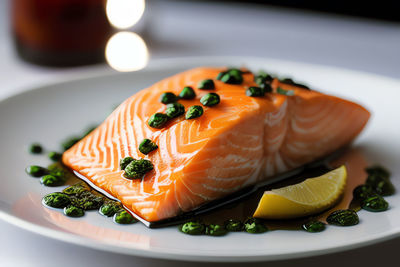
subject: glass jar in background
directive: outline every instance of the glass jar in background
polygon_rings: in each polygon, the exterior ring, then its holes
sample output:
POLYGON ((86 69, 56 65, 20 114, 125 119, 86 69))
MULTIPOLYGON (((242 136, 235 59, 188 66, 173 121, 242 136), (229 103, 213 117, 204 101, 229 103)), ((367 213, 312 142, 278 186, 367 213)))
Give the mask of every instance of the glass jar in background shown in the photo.
POLYGON ((106 43, 112 33, 112 28, 107 19, 105 10, 106 0, 12 0, 12 31, 16 49, 19 56, 25 60, 36 64, 52 66, 74 66, 98 63, 104 61, 104 51, 106 43))

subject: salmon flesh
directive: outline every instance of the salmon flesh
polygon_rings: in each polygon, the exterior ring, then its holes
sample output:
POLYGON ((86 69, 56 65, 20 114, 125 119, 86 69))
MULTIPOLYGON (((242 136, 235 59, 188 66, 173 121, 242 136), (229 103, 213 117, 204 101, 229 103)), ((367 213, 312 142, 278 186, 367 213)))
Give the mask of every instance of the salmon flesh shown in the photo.
POLYGON ((242 84, 228 84, 216 79, 217 75, 227 69, 202 67, 186 71, 165 79, 135 94, 127 99, 96 129, 64 153, 62 159, 64 164, 85 177, 96 186, 121 201, 124 206, 146 221, 153 222, 174 217, 185 212, 191 211, 211 201, 224 197, 248 186, 263 182, 274 176, 294 169, 323 157, 352 142, 365 126, 370 116, 369 112, 358 104, 336 97, 282 82, 274 78, 271 84, 273 91, 262 97, 249 97, 245 92, 248 87, 257 86, 252 73, 244 73, 242 84), (148 124, 149 117, 157 112, 164 113, 167 105, 160 103, 160 95, 165 92, 174 92, 177 96, 185 86, 192 86, 197 96, 191 100, 180 99, 186 110, 192 105, 201 105, 199 100, 204 95, 211 92, 217 93, 220 97, 220 104, 210 107, 203 106, 204 114, 198 118, 186 120, 184 114, 171 120, 161 129, 152 128, 148 124), (153 163, 154 169, 148 172, 140 179, 126 179, 119 165, 121 158, 128 157, 148 159, 153 163), (137 148, 144 138, 152 140, 159 148, 146 155, 142 154, 137 148), (198 83, 205 79, 214 79, 215 90, 198 90, 198 83), (277 93, 278 87, 282 90, 292 90, 292 95, 277 93))

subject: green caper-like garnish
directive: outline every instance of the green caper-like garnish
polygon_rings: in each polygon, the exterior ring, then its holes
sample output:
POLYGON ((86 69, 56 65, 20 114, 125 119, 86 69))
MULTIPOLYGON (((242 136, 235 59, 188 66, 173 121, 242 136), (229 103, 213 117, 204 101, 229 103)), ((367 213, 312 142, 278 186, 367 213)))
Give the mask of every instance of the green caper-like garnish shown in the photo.
POLYGON ((180 227, 180 231, 183 233, 191 235, 199 235, 204 234, 205 230, 205 226, 201 222, 193 221, 191 222, 187 222, 180 227))
POLYGON ((166 106, 165 114, 171 119, 179 116, 185 113, 185 109, 183 105, 177 102, 173 103, 171 103, 166 106))
POLYGON ((70 137, 61 144, 63 149, 64 149, 64 151, 69 149, 70 148, 74 145, 81 140, 81 137, 70 137))
POLYGON ((365 185, 360 185, 355 188, 354 187, 353 194, 353 198, 358 200, 362 200, 368 197, 377 194, 373 191, 375 190, 369 185, 363 184, 365 185))
POLYGON ((390 172, 385 168, 379 165, 375 165, 368 167, 365 169, 368 174, 371 175, 377 175, 382 177, 389 178, 390 176, 390 172))
POLYGON ((29 148, 29 152, 33 154, 41 154, 43 150, 42 146, 38 143, 34 143, 32 144, 31 144, 29 148))
POLYGON ((359 223, 359 218, 357 214, 354 210, 348 209, 346 210, 337 210, 333 212, 327 217, 327 221, 329 224, 341 226, 350 226, 355 225, 359 223))
POLYGON ((246 91, 246 95, 252 97, 261 97, 265 95, 265 94, 264 90, 260 87, 249 87, 246 91))
POLYGON ((62 192, 68 195, 79 195, 83 192, 85 191, 89 191, 89 187, 83 182, 79 182, 64 189, 63 190, 62 192))
POLYGON ((269 74, 262 72, 264 73, 261 73, 254 77, 254 81, 260 86, 263 84, 267 83, 271 83, 273 81, 273 77, 269 74))
POLYGON ((367 211, 376 212, 386 211, 387 210, 389 205, 387 201, 382 197, 378 195, 374 195, 376 196, 372 196, 368 197, 362 201, 361 207, 367 211))
POLYGON ((170 92, 166 92, 162 94, 160 98, 160 102, 164 104, 167 104, 175 102, 179 99, 178 98, 174 93, 170 92))
POLYGON ((61 178, 60 177, 49 174, 42 177, 41 180, 40 180, 43 185, 52 187, 55 186, 59 186, 63 184, 64 182, 65 181, 61 178))
POLYGON ((195 92, 192 87, 188 86, 187 86, 183 88, 179 95, 179 98, 184 99, 194 99, 196 96, 195 92))
POLYGON ((215 85, 213 80, 209 79, 207 79, 200 81, 198 84, 198 89, 206 90, 210 90, 215 89, 215 85))
POLYGON ((229 219, 229 220, 225 222, 225 228, 229 231, 234 232, 238 232, 243 230, 243 224, 242 222, 237 220, 229 219))
POLYGON ((288 96, 292 96, 296 93, 292 90, 287 90, 283 89, 280 87, 277 88, 277 93, 280 94, 288 96))
POLYGON ((138 149, 139 149, 140 152, 146 155, 150 153, 152 151, 157 149, 158 147, 152 140, 148 139, 144 139, 140 144, 138 149))
POLYGON ((48 169, 45 168, 40 166, 34 165, 30 165, 32 166, 28 166, 25 170, 28 175, 35 177, 40 177, 45 175, 49 173, 48 169))
POLYGON ((220 103, 220 98, 218 94, 214 93, 209 93, 205 95, 200 99, 201 104, 203 104, 205 106, 214 106, 220 103))
POLYGON ((150 117, 148 121, 148 125, 153 128, 161 128, 167 123, 168 119, 169 119, 167 115, 162 113, 155 113, 150 117))
POLYGON ((75 206, 76 206, 85 210, 94 210, 99 209, 104 202, 104 197, 91 192, 92 191, 83 191, 79 194, 74 196, 70 196, 71 200, 71 203, 75 206))
POLYGON ((203 115, 204 111, 202 107, 197 105, 195 105, 190 107, 186 113, 185 118, 188 119, 193 119, 199 117, 203 115))
POLYGON ((227 234, 228 232, 223 225, 215 224, 211 224, 206 226, 206 230, 205 231, 206 235, 217 236, 222 236, 227 234))
POLYGON ((123 210, 121 205, 119 202, 113 201, 106 201, 99 209, 99 213, 105 216, 110 217, 114 215, 116 213, 123 210))
POLYGON ((270 84, 268 83, 264 83, 260 85, 260 87, 264 93, 264 94, 267 93, 271 93, 273 90, 270 84))
POLYGON ((266 225, 259 219, 255 218, 250 218, 246 220, 244 224, 244 229, 246 232, 254 234, 263 233, 267 231, 268 231, 268 229, 266 225))
POLYGON ((217 80, 219 80, 225 83, 230 84, 241 84, 243 81, 242 71, 235 69, 230 69, 226 71, 219 73, 217 77, 217 80))
POLYGON ((64 213, 66 216, 73 217, 80 217, 84 216, 84 210, 78 207, 76 207, 71 205, 64 208, 64 213))
POLYGON ((375 173, 371 172, 368 176, 366 182, 366 184, 372 187, 376 193, 380 195, 385 196, 393 195, 395 192, 395 188, 393 184, 391 182, 388 175, 387 177, 385 173, 373 172, 375 173))
POLYGON ((307 222, 302 225, 302 229, 308 232, 314 233, 316 232, 320 232, 324 230, 325 230, 326 227, 325 224, 319 221, 312 220, 307 222))
POLYGON ((124 210, 121 211, 115 214, 114 213, 113 221, 119 224, 129 224, 136 223, 137 221, 128 211, 124 210))
POLYGON ((300 87, 301 88, 310 90, 311 89, 307 86, 306 85, 295 82, 290 78, 285 78, 279 81, 282 83, 283 83, 296 86, 296 87, 300 87))
POLYGON ((53 161, 60 161, 62 157, 62 154, 54 151, 52 151, 48 153, 49 160, 50 158, 53 161))
POLYGON ((125 170, 126 166, 130 163, 135 160, 134 158, 130 157, 126 157, 120 160, 120 166, 121 170, 125 170))
POLYGON ((143 175, 152 170, 154 167, 151 161, 144 159, 140 159, 138 160, 134 160, 128 164, 125 168, 125 172, 124 175, 126 178, 133 179, 139 179, 143 177, 143 175))
POLYGON ((63 208, 69 205, 71 201, 70 197, 68 195, 58 192, 54 192, 56 193, 51 193, 44 196, 42 201, 43 203, 44 204, 50 207, 57 208, 63 208))

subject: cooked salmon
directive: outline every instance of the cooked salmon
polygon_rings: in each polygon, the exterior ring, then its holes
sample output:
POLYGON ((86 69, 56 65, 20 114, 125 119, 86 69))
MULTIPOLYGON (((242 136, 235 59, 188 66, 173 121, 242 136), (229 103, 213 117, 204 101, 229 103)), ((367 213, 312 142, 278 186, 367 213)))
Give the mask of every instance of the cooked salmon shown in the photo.
POLYGON ((273 91, 262 97, 252 97, 245 95, 246 88, 257 85, 254 81, 254 75, 249 72, 243 73, 243 82, 239 84, 228 84, 216 79, 217 75, 227 69, 219 68, 196 68, 165 79, 133 95, 126 100, 96 129, 64 153, 62 159, 64 164, 84 176, 96 186, 120 200, 124 206, 147 221, 153 222, 173 217, 230 194, 241 189, 319 159, 352 142, 365 126, 370 115, 366 109, 355 103, 274 79, 271 84, 273 91), (192 86, 197 96, 191 100, 182 99, 178 101, 187 109, 194 105, 201 105, 199 99, 210 91, 220 95, 220 104, 210 107, 204 106, 204 114, 198 118, 186 120, 184 115, 171 120, 161 130, 148 126, 148 119, 155 113, 165 113, 166 106, 159 101, 160 95, 165 92, 174 92, 177 96, 185 86, 192 86), (140 179, 127 179, 119 166, 120 159, 128 156, 138 159, 147 159, 153 163, 154 169, 148 172, 140 179), (137 147, 144 138, 152 140, 159 148, 146 155, 142 154, 137 147), (214 79, 215 90, 199 90, 197 84, 204 79, 214 79), (278 93, 278 88, 292 91, 290 95, 278 93))

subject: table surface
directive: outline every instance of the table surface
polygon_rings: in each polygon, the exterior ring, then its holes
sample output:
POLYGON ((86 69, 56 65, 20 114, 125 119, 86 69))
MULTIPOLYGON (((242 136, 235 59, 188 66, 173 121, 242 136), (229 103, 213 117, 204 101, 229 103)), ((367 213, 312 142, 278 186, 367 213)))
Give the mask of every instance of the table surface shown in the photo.
MULTIPOLYGON (((247 56, 266 57, 334 66, 379 74, 400 79, 400 25, 386 22, 337 16, 252 5, 191 2, 157 1, 148 1, 145 17, 146 21, 145 27, 151 54, 151 59, 188 56, 247 56)), ((78 266, 163 266, 240 266, 241 264, 224 263, 212 264, 181 262, 151 259, 119 255, 75 246, 25 231, 0 220, 0 266, 78 266), (46 251, 46 257, 42 256, 42 251, 46 251)), ((0 99, 33 87, 106 68, 105 65, 64 69, 55 69, 35 66, 21 61, 15 54, 10 37, 9 16, 9 0, 0 2, 0 73, 1 80, 0 99)), ((292 260, 273 262, 274 266, 322 266, 332 266, 358 264, 365 266, 375 266, 383 264, 390 266, 396 265, 396 253, 400 244, 400 237, 389 241, 358 249, 328 255, 292 260)), ((265 266, 265 263, 252 263, 247 266, 265 266)))

